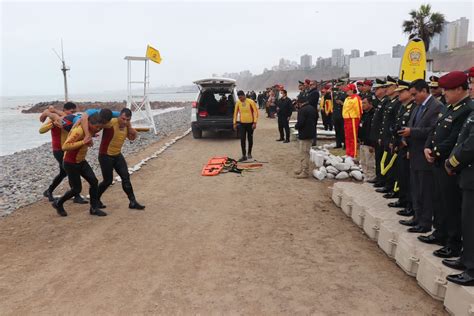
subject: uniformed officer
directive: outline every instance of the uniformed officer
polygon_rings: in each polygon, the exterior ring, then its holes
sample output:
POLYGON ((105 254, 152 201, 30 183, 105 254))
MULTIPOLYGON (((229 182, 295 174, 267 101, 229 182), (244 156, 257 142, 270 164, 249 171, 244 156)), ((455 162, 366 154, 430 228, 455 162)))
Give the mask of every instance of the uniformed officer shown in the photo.
POLYGON ((342 115, 342 109, 343 105, 346 95, 341 89, 343 82, 339 81, 334 85, 333 92, 333 120, 334 128, 336 136, 336 148, 342 148, 344 141, 344 121, 342 115))
MULTIPOLYGON (((429 136, 425 145, 424 153, 427 161, 434 164, 435 194, 439 196, 441 204, 440 207, 434 209, 433 220, 434 232, 427 236, 418 236, 419 240, 425 243, 443 245, 441 249, 434 251, 435 256, 443 258, 459 257, 461 250, 461 190, 458 184, 456 175, 450 176, 445 171, 444 164, 455 145, 457 138, 466 119, 471 111, 467 89, 467 76, 461 72, 451 72, 451 76, 459 73, 464 75, 466 90, 460 89, 460 93, 455 96, 450 95, 447 107, 443 108, 434 130, 429 136)), ((448 81, 447 86, 453 89, 452 83, 448 81)), ((451 77, 449 76, 441 82, 445 82, 451 77)))
POLYGON ((415 106, 414 103, 414 99, 409 90, 409 82, 401 80, 397 81, 398 88, 395 90, 399 92, 398 100, 401 104, 397 113, 395 123, 391 130, 392 135, 391 146, 393 150, 398 156, 396 163, 396 175, 399 197, 398 201, 389 203, 387 206, 397 208, 405 208, 397 212, 398 215, 405 216, 413 216, 414 214, 412 207, 411 191, 410 186, 410 165, 406 140, 401 137, 397 132, 407 126, 413 112, 412 110, 415 106))
POLYGON ((371 139, 375 140, 375 148, 376 178, 368 181, 369 183, 373 183, 375 187, 384 187, 385 183, 385 179, 381 174, 380 163, 383 153, 383 148, 381 145, 381 140, 379 143, 379 139, 380 131, 382 126, 382 122, 384 109, 384 101, 386 96, 385 81, 377 78, 373 86, 374 92, 372 103, 375 110, 374 115, 372 121, 370 134, 371 139))
POLYGON ((446 101, 445 97, 443 93, 443 89, 440 87, 439 86, 439 77, 435 76, 432 76, 428 79, 430 80, 429 84, 430 90, 431 95, 434 97, 443 104, 446 105, 446 101))
POLYGON ((443 262, 448 267, 464 271, 464 273, 449 275, 446 280, 465 286, 474 286, 474 206, 474 118, 473 103, 468 94, 468 88, 467 75, 461 72, 455 71, 448 74, 440 78, 440 86, 444 88, 446 97, 448 103, 459 105, 464 104, 463 107, 470 107, 471 111, 461 130, 456 142, 455 146, 445 164, 446 171, 450 175, 458 174, 460 188, 462 189, 462 209, 461 213, 462 243, 463 249, 460 259, 444 259, 443 262))
POLYGON ((393 190, 396 179, 395 178, 395 168, 393 168, 394 163, 391 161, 395 159, 393 151, 390 147, 391 134, 390 129, 394 124, 400 106, 400 102, 398 101, 397 82, 394 78, 387 76, 386 81, 386 97, 384 101, 384 109, 382 117, 382 123, 379 135, 379 141, 383 149, 383 153, 386 157, 384 162, 384 165, 389 169, 385 176, 385 186, 376 190, 376 192, 385 193, 384 197, 389 198, 397 197, 397 194, 393 190), (388 166, 392 162, 392 167, 388 166))

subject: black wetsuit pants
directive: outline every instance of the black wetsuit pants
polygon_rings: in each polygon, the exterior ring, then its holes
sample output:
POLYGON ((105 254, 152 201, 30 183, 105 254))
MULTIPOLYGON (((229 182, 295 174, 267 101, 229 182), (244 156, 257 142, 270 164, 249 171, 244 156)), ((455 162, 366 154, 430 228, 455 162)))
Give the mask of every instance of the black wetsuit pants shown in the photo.
POLYGON ((99 200, 108 187, 112 184, 113 180, 113 170, 115 170, 119 176, 120 176, 123 190, 127 195, 128 199, 131 201, 135 201, 135 198, 132 185, 130 179, 128 168, 126 161, 122 154, 115 156, 101 154, 98 159, 100 164, 103 180, 99 185, 98 190, 98 196, 99 200))
POLYGON ((253 127, 253 123, 240 123, 239 127, 240 131, 241 147, 243 157, 244 156, 250 155, 252 154, 253 140, 253 131, 254 133, 253 127), (246 140, 248 140, 248 151, 246 151, 246 140))
MULTIPOLYGON (((53 151, 53 153, 54 158, 58 161, 59 166, 59 174, 56 175, 48 189, 48 191, 52 193, 59 185, 62 181, 63 179, 67 177, 67 174, 63 167, 63 160, 64 152, 60 150, 53 151)), ((80 198, 80 194, 77 194, 76 197, 80 198)))
POLYGON ((85 160, 79 163, 74 163, 64 162, 63 165, 65 171, 66 171, 71 189, 64 194, 58 201, 58 205, 61 206, 68 200, 82 191, 81 177, 85 179, 90 185, 89 191, 90 197, 90 204, 92 208, 98 208, 98 181, 93 171, 88 162, 85 160))

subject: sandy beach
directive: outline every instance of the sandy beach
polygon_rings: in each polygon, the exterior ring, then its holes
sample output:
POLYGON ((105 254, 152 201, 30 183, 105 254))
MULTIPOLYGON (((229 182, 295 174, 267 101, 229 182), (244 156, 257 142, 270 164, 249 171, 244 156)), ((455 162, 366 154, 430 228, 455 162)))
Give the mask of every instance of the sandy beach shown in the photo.
MULTIPOLYGON (((331 181, 297 180, 291 176, 295 165, 296 143, 283 144, 274 142, 277 136, 276 121, 262 118, 255 135, 254 158, 267 162, 261 170, 239 175, 229 173, 213 177, 202 177, 199 172, 209 157, 218 155, 239 156, 239 140, 216 135, 197 140, 188 135, 131 176, 138 200, 147 206, 144 212, 128 210, 126 197, 119 185, 112 186, 103 197, 109 216, 102 218, 89 216, 86 206, 66 204, 69 215, 66 219, 58 217, 48 202, 43 200, 22 208, 0 220, 0 315, 53 314, 270 314, 381 315, 386 314, 409 315, 444 315, 443 305, 430 297, 362 233, 330 200, 331 181)), ((176 131, 128 157, 130 166, 148 156, 179 133, 176 131)))

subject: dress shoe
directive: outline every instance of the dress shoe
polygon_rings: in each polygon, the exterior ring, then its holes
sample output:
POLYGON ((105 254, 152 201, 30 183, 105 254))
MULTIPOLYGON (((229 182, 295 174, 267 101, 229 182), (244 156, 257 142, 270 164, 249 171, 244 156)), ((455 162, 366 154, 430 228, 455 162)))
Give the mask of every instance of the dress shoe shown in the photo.
POLYGON ((414 227, 418 225, 418 223, 412 219, 408 220, 401 220, 398 222, 402 225, 406 226, 410 226, 414 227))
POLYGON ((102 208, 106 208, 106 205, 101 202, 103 201, 99 201, 98 204, 97 208, 104 209, 102 208))
POLYGON ((373 186, 376 188, 381 188, 385 186, 385 184, 380 182, 376 182, 373 186))
POLYGON ((48 198, 49 202, 53 202, 54 200, 54 198, 51 191, 49 189, 43 192, 43 196, 48 198))
POLYGON ((393 199, 398 198, 398 194, 394 192, 390 192, 383 195, 383 197, 387 199, 393 199))
POLYGON ((463 273, 459 274, 457 274, 449 275, 445 278, 449 281, 456 284, 464 286, 474 286, 474 272, 473 270, 472 274, 468 274, 468 272, 464 271, 463 273))
POLYGON ((281 142, 285 140, 281 138, 276 140, 277 142, 281 142))
POLYGON ((426 228, 421 226, 413 226, 415 227, 410 227, 407 231, 407 232, 412 233, 426 233, 431 231, 431 229, 430 228, 426 228))
POLYGON ((434 251, 433 254, 435 256, 441 258, 452 258, 459 257, 461 254, 462 253, 458 250, 453 249, 448 246, 446 246, 442 248, 434 251))
POLYGON ((101 217, 106 216, 107 216, 107 213, 103 211, 98 208, 95 208, 91 207, 90 210, 90 215, 93 215, 101 217))
POLYGON ((405 208, 405 209, 398 211, 397 210, 397 215, 403 216, 405 217, 409 217, 414 216, 414 212, 413 209, 405 208))
POLYGON ((375 190, 377 193, 389 193, 390 191, 389 189, 385 187, 382 187, 375 190))
POLYGON ((290 141, 291 140, 287 140, 283 141, 283 143, 289 143, 290 141))
POLYGON ((423 236, 418 236, 418 240, 424 243, 429 244, 434 244, 442 246, 446 245, 445 244, 443 241, 435 237, 434 234, 429 234, 431 235, 423 236))
POLYGON ((142 210, 146 207, 140 204, 135 200, 131 200, 133 201, 130 201, 129 206, 130 209, 142 210))
POLYGON ((88 202, 79 195, 78 195, 74 197, 73 202, 73 203, 80 204, 88 204, 88 202))
POLYGON ((62 205, 59 205, 58 200, 54 199, 52 205, 56 210, 58 215, 63 216, 61 217, 66 217, 67 215, 67 213, 62 205))
POLYGON ((400 202, 399 200, 395 202, 392 202, 388 203, 388 206, 392 208, 405 208, 407 206, 406 203, 400 202))
POLYGON ((367 180, 366 182, 373 184, 377 183, 379 181, 375 178, 373 179, 367 180))
POLYGON ((461 259, 457 258, 459 259, 443 259, 442 262, 444 265, 450 268, 463 271, 466 270, 466 266, 461 262, 461 259))

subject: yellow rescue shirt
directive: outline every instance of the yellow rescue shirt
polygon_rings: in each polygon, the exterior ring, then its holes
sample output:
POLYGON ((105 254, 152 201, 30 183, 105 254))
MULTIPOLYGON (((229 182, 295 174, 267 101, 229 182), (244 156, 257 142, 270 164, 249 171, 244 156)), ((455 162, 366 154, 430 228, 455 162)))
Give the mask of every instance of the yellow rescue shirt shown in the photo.
POLYGON ((67 138, 68 134, 69 133, 65 130, 59 127, 55 126, 51 120, 49 120, 41 126, 38 133, 42 134, 47 133, 45 132, 51 131, 52 143, 52 147, 53 151, 62 151, 62 146, 67 138))
POLYGON ((343 106, 342 113, 344 119, 360 119, 362 115, 362 104, 360 96, 356 94, 347 97, 344 102, 343 106))
POLYGON ((102 138, 99 150, 99 154, 103 154, 112 156, 116 156, 120 154, 123 145, 128 134, 128 127, 120 128, 119 123, 117 118, 112 118, 110 122, 106 126, 103 130, 102 138))
POLYGON ((79 163, 85 160, 89 145, 84 144, 83 140, 85 135, 81 125, 80 124, 73 128, 70 132, 66 140, 62 146, 62 150, 65 151, 64 158, 63 157, 64 162, 73 163, 79 163))
POLYGON ((238 101, 234 109, 233 122, 235 124, 236 124, 238 120, 239 122, 244 123, 256 123, 258 120, 258 109, 255 102, 251 99, 247 98, 244 102, 238 101))

